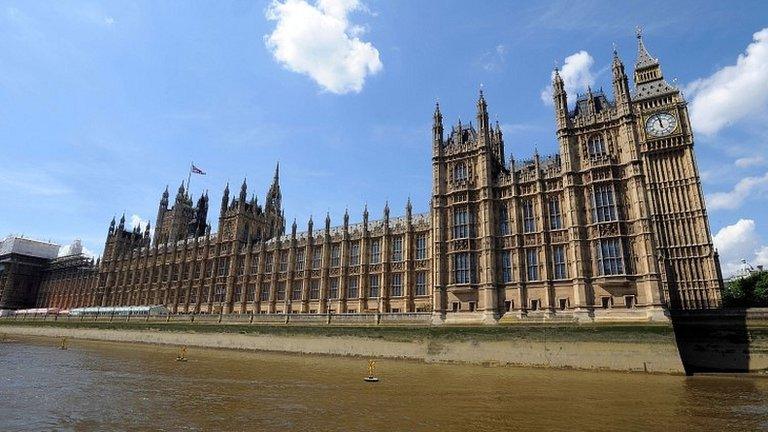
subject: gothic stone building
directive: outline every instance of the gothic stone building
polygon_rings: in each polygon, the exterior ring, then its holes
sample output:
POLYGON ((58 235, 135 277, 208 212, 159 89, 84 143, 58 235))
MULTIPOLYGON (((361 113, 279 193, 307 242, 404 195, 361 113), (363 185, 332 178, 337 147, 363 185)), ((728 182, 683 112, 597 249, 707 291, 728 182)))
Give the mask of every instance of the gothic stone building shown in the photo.
POLYGON ((248 199, 245 181, 238 197, 229 201, 229 187, 224 191, 217 234, 211 234, 206 221, 208 197, 203 195, 194 208, 183 183, 170 210, 167 190, 163 195, 152 242, 148 231, 124 230, 124 220, 110 226, 103 259, 92 274, 91 290, 43 283, 37 305, 59 307, 164 304, 177 313, 309 313, 432 312, 438 322, 483 322, 563 316, 576 319, 661 320, 669 308, 719 308, 722 278, 712 241, 693 149, 693 138, 686 103, 679 90, 665 80, 658 60, 649 55, 640 36, 632 91, 623 64, 615 52, 612 63, 613 101, 600 91, 579 95, 570 109, 562 78, 555 69, 552 83, 559 154, 523 161, 505 160, 504 140, 498 124, 491 125, 482 90, 476 106, 476 123, 452 125, 445 131, 439 106, 435 107, 432 140, 432 200, 429 214, 412 214, 409 201, 403 217, 391 218, 387 206, 380 220, 371 221, 366 208, 362 223, 350 225, 347 213, 341 226, 332 227, 329 217, 318 231, 310 219, 305 232, 298 233, 295 221, 286 236, 277 170, 263 207, 254 198, 248 199))

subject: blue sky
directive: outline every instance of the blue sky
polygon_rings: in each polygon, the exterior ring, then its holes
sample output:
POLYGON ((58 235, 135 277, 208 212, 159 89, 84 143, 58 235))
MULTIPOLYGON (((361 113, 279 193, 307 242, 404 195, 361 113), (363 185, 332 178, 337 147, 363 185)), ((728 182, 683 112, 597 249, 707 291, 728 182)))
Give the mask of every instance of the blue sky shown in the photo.
POLYGON ((322 218, 327 210, 336 224, 348 205, 352 220, 359 220, 365 202, 377 217, 388 199, 394 214, 401 214, 409 195, 417 212, 427 211, 430 188, 430 126, 434 101, 439 98, 447 123, 472 120, 479 85, 484 85, 491 115, 503 125, 507 150, 519 158, 556 151, 552 107, 542 98, 555 62, 568 71, 570 89, 583 92, 585 86, 610 88, 609 64, 614 43, 631 72, 636 52, 635 26, 642 26, 647 48, 660 60, 666 77, 685 90, 694 114, 697 156, 708 201, 711 227, 728 267, 742 258, 768 265, 768 223, 764 206, 768 185, 768 30, 768 9, 763 2, 651 2, 439 2, 324 0, 320 2, 292 0, 288 3, 265 1, 205 2, 0 1, 0 236, 12 233, 66 244, 79 237, 89 251, 100 254, 110 218, 125 212, 128 220, 154 220, 161 193, 167 183, 173 192, 185 177, 191 160, 209 173, 192 179, 194 196, 208 188, 212 202, 209 218, 215 222, 222 189, 228 180, 237 187, 246 175, 250 190, 263 199, 279 159, 286 217, 304 226, 309 215, 322 218))

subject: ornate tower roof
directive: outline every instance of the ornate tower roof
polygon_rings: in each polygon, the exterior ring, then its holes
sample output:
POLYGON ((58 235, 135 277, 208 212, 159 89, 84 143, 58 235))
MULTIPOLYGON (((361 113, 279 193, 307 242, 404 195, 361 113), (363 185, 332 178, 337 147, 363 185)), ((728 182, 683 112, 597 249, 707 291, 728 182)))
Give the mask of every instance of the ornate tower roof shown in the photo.
POLYGON ((637 33, 638 44, 637 51, 637 58, 635 68, 640 69, 654 66, 659 64, 658 59, 652 57, 645 46, 643 42, 641 29, 637 28, 637 33))
POLYGON ((638 100, 650 98, 669 93, 675 92, 677 89, 671 85, 664 79, 658 59, 651 56, 644 44, 641 31, 638 29, 637 35, 638 43, 638 56, 636 61, 634 74, 635 88, 633 99, 638 100))

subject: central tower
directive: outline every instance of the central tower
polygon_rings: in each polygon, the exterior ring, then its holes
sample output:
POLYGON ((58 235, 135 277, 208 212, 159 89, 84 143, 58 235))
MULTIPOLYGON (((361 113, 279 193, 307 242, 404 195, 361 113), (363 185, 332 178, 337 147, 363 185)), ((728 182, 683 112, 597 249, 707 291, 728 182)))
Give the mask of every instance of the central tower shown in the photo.
POLYGON ((471 122, 467 125, 460 122, 451 128, 447 138, 443 136, 442 116, 438 104, 435 108, 433 130, 433 159, 432 236, 434 247, 435 312, 443 316, 446 311, 454 312, 465 311, 472 312, 475 319, 480 315, 483 321, 494 322, 498 317, 496 266, 496 238, 494 230, 496 223, 493 186, 498 176, 507 172, 504 161, 504 144, 498 122, 493 129, 490 125, 485 98, 481 89, 476 108, 476 129, 471 122))

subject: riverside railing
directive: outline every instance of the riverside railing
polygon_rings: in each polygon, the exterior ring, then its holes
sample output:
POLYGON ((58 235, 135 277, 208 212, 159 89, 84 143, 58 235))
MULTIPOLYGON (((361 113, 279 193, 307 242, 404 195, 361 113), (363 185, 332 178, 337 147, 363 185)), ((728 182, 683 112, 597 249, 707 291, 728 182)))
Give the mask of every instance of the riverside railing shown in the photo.
POLYGON ((75 316, 60 314, 17 314, 0 317, 1 322, 18 321, 95 322, 139 322, 162 323, 213 324, 222 324, 285 325, 356 325, 427 326, 431 325, 432 313, 428 312, 409 312, 405 313, 371 313, 339 314, 330 313, 322 314, 254 314, 250 313, 232 314, 200 314, 188 313, 166 314, 115 314, 81 315, 75 316))

